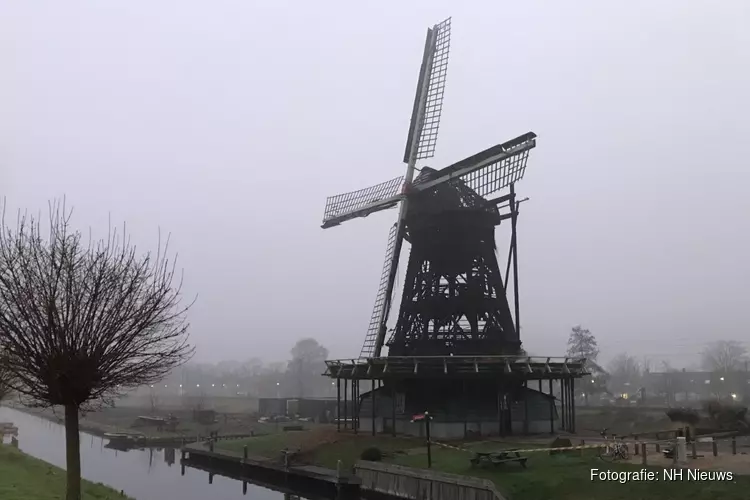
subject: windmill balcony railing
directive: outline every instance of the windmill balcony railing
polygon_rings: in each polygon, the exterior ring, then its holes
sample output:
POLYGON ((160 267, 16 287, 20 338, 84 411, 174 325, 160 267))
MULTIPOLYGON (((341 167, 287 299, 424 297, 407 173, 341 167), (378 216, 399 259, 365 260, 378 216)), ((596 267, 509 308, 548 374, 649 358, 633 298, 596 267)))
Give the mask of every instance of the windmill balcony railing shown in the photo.
POLYGON ((326 371, 323 375, 335 378, 358 379, 379 379, 388 377, 451 375, 463 374, 468 375, 514 375, 529 379, 543 379, 576 378, 587 374, 584 358, 524 356, 499 356, 391 356, 372 358, 326 360, 326 371))

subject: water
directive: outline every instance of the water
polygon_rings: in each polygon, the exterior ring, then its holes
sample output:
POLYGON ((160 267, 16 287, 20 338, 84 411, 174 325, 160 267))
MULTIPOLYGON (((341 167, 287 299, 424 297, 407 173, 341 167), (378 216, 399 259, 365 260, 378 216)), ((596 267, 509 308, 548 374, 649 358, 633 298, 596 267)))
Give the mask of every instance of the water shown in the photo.
MULTIPOLYGON (((243 496, 242 482, 214 475, 213 484, 208 484, 208 472, 187 468, 185 475, 181 477, 180 452, 173 449, 130 450, 125 452, 104 447, 108 440, 81 432, 81 454, 82 476, 87 480, 103 483, 138 500, 202 500, 208 498, 212 500, 278 500, 293 498, 271 490, 248 484, 247 495, 243 496)), ((0 407, 0 422, 12 422, 18 429, 19 448, 26 453, 59 467, 65 468, 65 439, 64 428, 59 424, 6 407, 0 407)))

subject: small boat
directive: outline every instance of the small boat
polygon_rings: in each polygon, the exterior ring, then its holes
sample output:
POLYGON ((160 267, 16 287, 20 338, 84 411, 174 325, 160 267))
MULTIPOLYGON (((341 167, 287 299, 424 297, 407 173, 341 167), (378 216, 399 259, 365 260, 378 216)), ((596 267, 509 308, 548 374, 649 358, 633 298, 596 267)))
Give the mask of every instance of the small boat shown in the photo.
POLYGON ((144 437, 145 436, 135 434, 121 433, 104 433, 103 436, 105 438, 110 439, 110 441, 116 441, 120 442, 127 441, 135 441, 144 437))

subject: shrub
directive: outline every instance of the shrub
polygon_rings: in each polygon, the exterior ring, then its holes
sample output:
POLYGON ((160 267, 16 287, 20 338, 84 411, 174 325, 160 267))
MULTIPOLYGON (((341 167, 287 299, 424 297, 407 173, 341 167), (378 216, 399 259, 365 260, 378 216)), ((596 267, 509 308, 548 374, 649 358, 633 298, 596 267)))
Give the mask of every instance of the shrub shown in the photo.
POLYGON ((672 422, 676 422, 685 423, 691 425, 697 425, 700 419, 698 412, 696 410, 687 408, 678 408, 674 409, 670 409, 666 414, 672 422))
POLYGON ((383 457, 382 451, 376 447, 370 447, 363 450, 360 456, 361 460, 372 461, 381 461, 383 457))

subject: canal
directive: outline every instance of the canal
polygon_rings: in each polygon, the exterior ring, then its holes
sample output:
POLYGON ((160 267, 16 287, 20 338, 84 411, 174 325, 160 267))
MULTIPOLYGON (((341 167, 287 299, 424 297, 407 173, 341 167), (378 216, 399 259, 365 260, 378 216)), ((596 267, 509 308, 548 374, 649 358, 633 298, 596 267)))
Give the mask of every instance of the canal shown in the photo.
MULTIPOLYGON (((242 491, 242 482, 214 475, 211 485, 208 481, 208 472, 187 468, 184 477, 181 473, 179 449, 156 449, 119 451, 105 447, 108 440, 81 432, 81 448, 82 476, 90 481, 103 483, 138 500, 201 500, 209 498, 213 500, 237 500, 241 499, 264 500, 280 500, 294 498, 275 491, 248 484, 246 496, 242 491)), ((65 468, 65 433, 62 425, 6 407, 0 407, 0 422, 12 422, 18 429, 19 448, 26 453, 59 467, 65 468)))

